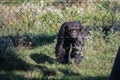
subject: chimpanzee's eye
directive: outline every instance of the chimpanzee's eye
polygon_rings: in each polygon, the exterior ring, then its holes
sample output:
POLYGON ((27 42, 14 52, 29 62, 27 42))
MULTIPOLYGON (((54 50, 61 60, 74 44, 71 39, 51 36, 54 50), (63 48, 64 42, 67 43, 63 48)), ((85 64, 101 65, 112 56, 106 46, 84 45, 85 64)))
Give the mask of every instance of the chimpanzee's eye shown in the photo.
POLYGON ((71 32, 73 30, 69 29, 68 28, 68 32, 71 32))

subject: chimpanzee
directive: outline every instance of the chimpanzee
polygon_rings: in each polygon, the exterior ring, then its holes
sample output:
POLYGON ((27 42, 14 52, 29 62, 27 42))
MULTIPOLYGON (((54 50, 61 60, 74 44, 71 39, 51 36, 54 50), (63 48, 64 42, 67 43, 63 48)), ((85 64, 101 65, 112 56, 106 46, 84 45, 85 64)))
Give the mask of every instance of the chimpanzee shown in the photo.
POLYGON ((84 50, 84 42, 87 35, 89 33, 83 26, 80 22, 81 21, 70 21, 72 22, 67 22, 63 23, 58 33, 57 38, 57 43, 55 49, 56 59, 57 57, 58 62, 64 63, 68 63, 71 62, 71 59, 74 59, 75 63, 78 64, 82 61, 84 50))

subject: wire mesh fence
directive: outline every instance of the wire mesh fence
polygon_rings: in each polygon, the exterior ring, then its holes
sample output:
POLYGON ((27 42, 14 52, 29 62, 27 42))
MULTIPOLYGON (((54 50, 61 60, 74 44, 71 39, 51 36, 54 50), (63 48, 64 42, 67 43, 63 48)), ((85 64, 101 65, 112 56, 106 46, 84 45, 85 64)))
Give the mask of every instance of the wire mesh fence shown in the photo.
POLYGON ((101 1, 95 0, 94 1, 90 0, 75 0, 71 1, 67 0, 56 0, 46 1, 40 0, 32 1, 24 0, 26 1, 18 0, 1 0, 0 3, 0 79, 3 80, 5 79, 10 80, 26 80, 26 79, 30 80, 53 79, 59 79, 92 80, 106 80, 109 76, 114 59, 116 53, 119 45, 120 45, 120 1, 114 0, 109 0, 111 1, 105 0, 101 1), (85 48, 84 57, 80 65, 76 66, 73 60, 72 63, 68 64, 62 64, 56 61, 55 52, 55 48, 57 35, 62 24, 68 21, 80 21, 83 26, 89 31, 89 35, 86 37, 85 44, 85 48))

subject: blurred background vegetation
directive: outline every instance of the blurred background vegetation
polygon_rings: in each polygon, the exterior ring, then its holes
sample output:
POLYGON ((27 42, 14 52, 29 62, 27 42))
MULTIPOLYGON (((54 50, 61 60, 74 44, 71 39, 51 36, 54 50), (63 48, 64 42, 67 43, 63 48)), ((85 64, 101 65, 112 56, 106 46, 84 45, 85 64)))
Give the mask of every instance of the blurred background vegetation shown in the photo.
POLYGON ((80 80, 107 80, 108 77, 111 70, 115 55, 116 55, 118 47, 120 44, 120 1, 98 0, 0 0, 0 65, 0 80, 29 80, 52 79, 62 79, 75 80, 73 79, 80 80), (65 65, 60 64, 55 60, 54 49, 56 42, 56 36, 61 24, 67 21, 76 21, 79 20, 90 33, 87 37, 85 48, 86 49, 84 59, 80 65, 75 67, 74 63, 65 65))

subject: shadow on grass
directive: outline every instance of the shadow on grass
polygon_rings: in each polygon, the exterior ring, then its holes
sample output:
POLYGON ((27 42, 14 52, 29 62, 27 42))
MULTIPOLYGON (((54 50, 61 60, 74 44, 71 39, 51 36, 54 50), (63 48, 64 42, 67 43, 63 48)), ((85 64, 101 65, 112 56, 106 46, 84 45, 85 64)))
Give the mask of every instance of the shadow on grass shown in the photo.
POLYGON ((56 38, 56 35, 52 35, 42 34, 35 35, 27 34, 28 33, 21 35, 17 34, 13 36, 13 35, 8 36, 12 41, 14 46, 17 46, 22 44, 24 46, 30 47, 34 48, 35 47, 44 45, 53 43, 55 38, 56 38))
MULTIPOLYGON (((27 78, 21 75, 19 75, 11 73, 7 73, 3 74, 4 73, 0 74, 0 80, 48 80, 49 79, 48 76, 45 76, 41 78, 27 78)), ((67 76, 65 76, 62 78, 58 80, 108 80, 108 78, 104 76, 90 77, 86 77, 80 76, 74 77, 72 75, 69 79, 67 76)), ((51 78, 54 80, 57 80, 53 78, 51 78)), ((52 74, 51 76, 53 76, 52 74)), ((50 75, 49 74, 49 76, 50 76, 50 75)))
POLYGON ((0 54, 0 71, 7 71, 20 70, 24 70, 25 71, 31 68, 31 65, 30 65, 20 58, 15 52, 12 48, 8 49, 3 53, 5 54, 0 54))
POLYGON ((53 79, 54 79, 54 78, 56 75, 57 74, 55 69, 50 69, 45 66, 35 66, 38 68, 42 71, 43 75, 41 79, 43 80, 44 78, 45 80, 50 78, 53 79))
POLYGON ((0 80, 45 80, 50 78, 48 77, 54 78, 56 75, 56 70, 47 68, 46 66, 40 65, 32 65, 27 63, 21 59, 16 55, 15 55, 14 51, 13 53, 10 51, 9 50, 10 53, 8 58, 8 54, 7 56, 1 56, 0 67, 0 76, 0 80), (24 71, 28 71, 32 69, 33 71, 34 69, 38 69, 43 73, 40 75, 44 75, 40 78, 28 78, 21 75, 18 75, 14 73, 14 74, 10 71, 18 71, 16 70, 21 71, 21 70, 24 71), (2 70, 4 73, 1 72, 2 70))
POLYGON ((108 80, 108 77, 106 76, 95 76, 97 77, 92 77, 89 79, 87 80, 108 80))
POLYGON ((4 36, 0 37, 0 44, 1 42, 1 41, 6 42, 9 40, 11 41, 13 46, 16 47, 20 45, 24 46, 30 49, 34 48, 35 47, 41 46, 53 43, 55 38, 56 38, 56 35, 52 35, 42 34, 34 35, 26 33, 22 35, 16 34, 17 35, 12 35, 4 36))
POLYGON ((22 76, 14 74, 10 73, 12 74, 9 73, 5 73, 7 74, 0 74, 0 80, 24 80, 26 79, 22 76))
POLYGON ((55 38, 56 38, 56 35, 48 35, 42 34, 40 35, 35 35, 33 38, 33 40, 36 46, 40 46, 53 43, 55 38))
POLYGON ((104 76, 98 76, 94 77, 86 76, 82 76, 78 75, 80 76, 74 76, 72 75, 68 77, 66 76, 65 76, 59 80, 108 80, 108 77, 104 76))
MULTIPOLYGON (((50 76, 56 75, 56 71, 49 69, 46 67, 32 65, 23 60, 20 57, 16 52, 16 48, 13 48, 20 44, 21 45, 22 43, 24 47, 24 43, 32 42, 36 44, 35 47, 44 45, 53 43, 55 38, 55 36, 54 35, 50 36, 46 35, 37 35, 33 36, 29 35, 21 35, 23 36, 17 35, 9 35, 11 36, 0 37, 0 80, 41 80, 39 79, 31 79, 25 78, 25 77, 20 75, 12 74, 11 71, 28 71, 32 69, 38 68, 42 71, 43 75, 43 79, 46 79, 50 76), (9 42, 11 42, 12 40, 13 44, 9 44, 9 42), (1 72, 2 71, 6 74, 2 74, 1 72), (20 41, 22 42, 19 42, 20 41)), ((31 55, 31 58, 37 63, 41 63, 43 64, 47 62, 51 64, 54 62, 54 61, 55 60, 50 57, 46 55, 42 54, 35 54, 31 55)))
POLYGON ((42 79, 34 78, 27 78, 23 76, 11 73, 6 73, 4 74, 0 74, 0 80, 40 80, 42 79))
POLYGON ((42 78, 40 79, 44 80, 48 79, 51 78, 49 79, 54 79, 54 78, 56 75, 56 70, 55 69, 51 69, 50 67, 50 69, 45 66, 42 66, 46 63, 52 64, 56 61, 54 59, 49 56, 46 55, 41 53, 37 54, 39 53, 35 53, 30 56, 35 62, 39 64, 44 64, 42 65, 36 65, 35 67, 39 69, 43 74, 42 78))
POLYGON ((78 72, 74 72, 68 69, 60 69, 58 70, 64 74, 64 76, 59 80, 108 80, 108 77, 106 76, 97 76, 93 77, 89 76, 83 76, 79 73, 78 72))
POLYGON ((51 64, 53 64, 55 60, 52 58, 44 54, 39 53, 41 54, 35 53, 31 55, 31 57, 35 62, 39 64, 43 64, 47 62, 51 64))
POLYGON ((72 70, 64 69, 60 69, 58 70, 64 74, 64 75, 69 76, 81 76, 79 73, 71 71, 72 70))

